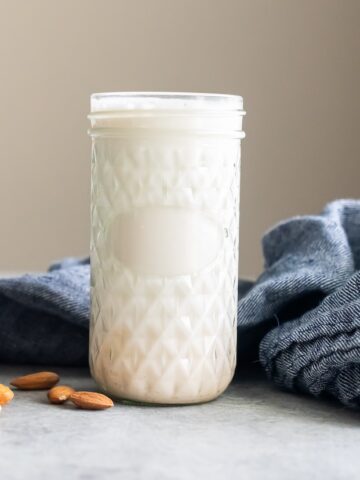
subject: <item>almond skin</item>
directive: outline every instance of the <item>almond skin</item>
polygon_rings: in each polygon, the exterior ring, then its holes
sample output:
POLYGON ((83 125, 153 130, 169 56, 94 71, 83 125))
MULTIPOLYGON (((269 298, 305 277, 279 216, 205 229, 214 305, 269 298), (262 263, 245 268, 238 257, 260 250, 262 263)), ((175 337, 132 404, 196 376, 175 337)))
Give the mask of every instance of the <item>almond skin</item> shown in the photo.
POLYGON ((83 409, 94 410, 101 410, 113 407, 114 405, 112 400, 108 397, 100 393, 83 391, 79 391, 74 393, 70 396, 70 400, 78 407, 83 409))
POLYGON ((0 405, 5 405, 7 404, 13 399, 14 395, 13 391, 8 387, 2 384, 0 384, 0 405))
POLYGON ((59 380, 59 375, 53 372, 39 372, 15 378, 9 383, 21 390, 40 390, 49 389, 53 387, 59 380))
POLYGON ((59 385, 54 387, 49 390, 47 395, 50 402, 50 403, 57 404, 62 404, 67 401, 70 397, 75 391, 73 388, 65 385, 59 385))

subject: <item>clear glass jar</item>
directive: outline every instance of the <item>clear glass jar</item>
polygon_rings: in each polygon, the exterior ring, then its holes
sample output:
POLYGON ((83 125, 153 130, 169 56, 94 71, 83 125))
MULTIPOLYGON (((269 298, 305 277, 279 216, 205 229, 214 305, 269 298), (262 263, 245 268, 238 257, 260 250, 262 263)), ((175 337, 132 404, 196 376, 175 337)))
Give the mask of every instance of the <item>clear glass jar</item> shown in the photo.
POLYGON ((159 93, 106 93, 91 95, 92 176, 92 229, 91 250, 92 298, 90 336, 90 364, 93 377, 104 390, 117 397, 142 402, 169 404, 197 403, 212 400, 224 391, 232 379, 236 361, 236 332, 240 159, 240 140, 244 135, 242 131, 243 106, 242 97, 227 95, 159 93))

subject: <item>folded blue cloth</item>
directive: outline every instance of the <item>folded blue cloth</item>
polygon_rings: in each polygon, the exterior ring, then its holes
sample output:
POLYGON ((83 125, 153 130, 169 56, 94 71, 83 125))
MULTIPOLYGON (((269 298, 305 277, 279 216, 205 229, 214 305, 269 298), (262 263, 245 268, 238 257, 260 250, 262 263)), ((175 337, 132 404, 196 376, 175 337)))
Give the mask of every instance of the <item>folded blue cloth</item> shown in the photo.
POLYGON ((282 222, 266 234, 263 239, 263 248, 265 259, 265 270, 247 295, 238 302, 238 332, 239 354, 257 354, 260 343, 260 361, 270 378, 279 386, 287 389, 309 393, 317 396, 327 394, 334 396, 347 406, 360 407, 360 201, 343 200, 330 203, 321 215, 298 217, 282 222))
POLYGON ((88 340, 90 297, 90 269, 88 260, 67 259, 62 262, 52 265, 47 274, 27 275, 17 278, 6 278, 0 279, 0 363, 51 365, 79 366, 88 364, 88 340))
MULTIPOLYGON (((344 200, 330 203, 321 215, 298 217, 282 222, 264 236, 263 243, 265 271, 254 284, 244 281, 239 281, 238 330, 238 353, 240 362, 259 358, 269 377, 280 387, 316 395, 332 395, 348 406, 360 408, 360 201, 344 200)), ((51 267, 48 273, 0 280, 0 362, 64 365, 86 365, 88 350, 89 296, 89 265, 87 260, 68 259, 51 267)))

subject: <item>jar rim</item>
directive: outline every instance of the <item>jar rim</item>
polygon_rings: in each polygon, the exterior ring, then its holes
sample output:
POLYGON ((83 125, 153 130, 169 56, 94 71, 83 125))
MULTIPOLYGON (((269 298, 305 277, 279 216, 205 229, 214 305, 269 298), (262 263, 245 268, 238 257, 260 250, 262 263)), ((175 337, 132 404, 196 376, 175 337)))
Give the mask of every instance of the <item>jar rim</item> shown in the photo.
POLYGON ((187 111, 199 111, 217 113, 226 111, 236 113, 240 115, 245 115, 243 108, 243 99, 240 95, 211 93, 173 92, 104 92, 91 94, 91 113, 97 113, 114 112, 145 111, 149 112, 154 111, 174 111, 180 113, 187 111))

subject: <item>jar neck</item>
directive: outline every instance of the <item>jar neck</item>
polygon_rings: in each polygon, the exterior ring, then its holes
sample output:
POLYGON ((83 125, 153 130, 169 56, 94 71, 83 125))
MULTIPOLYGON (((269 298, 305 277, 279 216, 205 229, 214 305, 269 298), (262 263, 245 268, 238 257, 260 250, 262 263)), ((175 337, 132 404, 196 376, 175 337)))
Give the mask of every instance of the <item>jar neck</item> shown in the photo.
POLYGON ((245 135, 242 129, 242 122, 245 112, 239 111, 209 112, 186 110, 180 111, 174 111, 154 110, 150 111, 142 110, 125 111, 93 112, 88 117, 91 123, 91 128, 89 132, 90 136, 113 135, 121 134, 124 131, 136 133, 178 133, 200 135, 223 135, 235 138, 243 138, 245 135))

